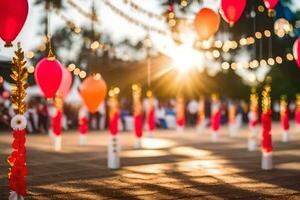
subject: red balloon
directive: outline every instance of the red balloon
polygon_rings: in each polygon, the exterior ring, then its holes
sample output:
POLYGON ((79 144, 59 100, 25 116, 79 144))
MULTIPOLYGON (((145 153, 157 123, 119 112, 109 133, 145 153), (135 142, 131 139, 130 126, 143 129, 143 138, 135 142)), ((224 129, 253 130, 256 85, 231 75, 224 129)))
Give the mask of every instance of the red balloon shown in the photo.
POLYGON ((43 59, 37 64, 35 72, 35 79, 37 84, 38 84, 42 91, 45 97, 50 98, 56 97, 55 96, 61 83, 63 74, 62 70, 62 66, 60 62, 54 58, 52 57, 48 57, 43 59))
POLYGON ((80 88, 80 94, 84 101, 87 107, 91 113, 93 113, 97 112, 99 106, 104 100, 106 96, 107 91, 107 87, 105 82, 101 77, 101 76, 96 75, 94 76, 90 76, 84 80, 80 88))
POLYGON ((200 40, 206 40, 210 38, 212 36, 218 31, 220 23, 220 19, 218 14, 214 11, 208 8, 202 8, 197 14, 195 18, 194 23, 195 28, 198 33, 200 40))
POLYGON ((246 6, 247 1, 245 0, 222 0, 221 3, 221 12, 224 19, 226 21, 232 26, 239 20, 246 6))
POLYGON ((0 38, 6 42, 5 47, 10 47, 12 46, 12 42, 18 35, 22 29, 25 23, 26 19, 28 15, 28 1, 26 0, 1 0, 0 3, 0 38))
POLYGON ((57 91, 58 96, 62 97, 63 98, 67 97, 67 96, 69 93, 72 83, 72 76, 68 69, 64 67, 62 67, 62 72, 63 72, 61 84, 60 84, 58 92, 57 91))
POLYGON ((280 0, 264 0, 264 3, 266 7, 270 10, 273 10, 276 6, 279 1, 280 0))
POLYGON ((293 51, 294 57, 298 65, 299 68, 300 66, 300 36, 295 42, 293 47, 293 51))

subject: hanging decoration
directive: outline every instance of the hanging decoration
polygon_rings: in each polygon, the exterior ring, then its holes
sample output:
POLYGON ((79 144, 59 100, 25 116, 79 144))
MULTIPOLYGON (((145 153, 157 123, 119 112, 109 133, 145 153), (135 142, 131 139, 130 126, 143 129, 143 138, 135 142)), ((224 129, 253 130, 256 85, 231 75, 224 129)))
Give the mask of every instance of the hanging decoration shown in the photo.
POLYGON ((0 38, 4 41, 6 42, 4 47, 13 47, 12 42, 14 41, 21 31, 24 25, 28 15, 28 1, 26 0, 1 0, 0 3, 0 38))
POLYGON ((183 95, 179 94, 178 95, 176 101, 176 116, 177 130, 176 128, 178 134, 179 133, 183 133, 183 130, 185 126, 186 121, 185 116, 185 103, 183 95))
POLYGON ((197 131, 199 134, 203 133, 204 129, 205 129, 207 124, 207 120, 205 114, 205 96, 200 96, 198 104, 198 110, 197 127, 197 131))
POLYGON ((148 90, 146 94, 147 96, 147 106, 146 115, 147 121, 148 133, 149 131, 148 135, 151 139, 153 136, 153 134, 156 128, 155 119, 155 99, 152 91, 150 90, 148 90))
POLYGON ((57 96, 58 96, 64 99, 65 98, 66 98, 70 91, 70 90, 72 83, 72 76, 70 72, 66 67, 62 67, 62 80, 60 84, 59 88, 57 92, 57 96))
POLYGON ((63 76, 62 66, 60 62, 56 59, 52 51, 50 37, 48 40, 49 48, 49 52, 48 57, 44 58, 38 62, 38 63, 35 70, 35 80, 38 85, 46 98, 54 98, 60 86, 63 76))
POLYGON ((293 51, 294 57, 298 65, 299 68, 300 66, 300 44, 299 46, 300 42, 299 44, 300 40, 300 36, 295 42, 293 47, 293 51))
POLYGON ((88 111, 86 107, 84 106, 82 106, 79 111, 78 119, 79 125, 79 133, 80 131, 79 144, 81 145, 85 145, 87 142, 88 124, 88 111))
POLYGON ((98 74, 92 75, 85 79, 80 87, 79 91, 82 98, 85 104, 90 112, 93 113, 97 112, 98 108, 100 105, 104 100, 106 96, 107 91, 107 87, 105 82, 99 73, 98 74))
POLYGON ((141 86, 139 84, 136 84, 132 85, 133 104, 133 108, 134 124, 134 128, 136 139, 135 149, 136 148, 142 148, 142 139, 141 141, 143 134, 143 112, 141 100, 142 90, 141 86))
POLYGON ((243 13, 246 6, 247 1, 245 0, 221 0, 221 15, 223 16, 224 20, 228 22, 230 26, 232 26, 239 20, 243 13))
POLYGON ((289 138, 288 132, 290 127, 289 120, 289 110, 288 106, 287 97, 286 95, 282 95, 281 97, 280 104, 280 116, 282 131, 283 131, 282 136, 282 141, 284 142, 288 142, 289 138))
POLYGON ((270 95, 271 91, 271 77, 267 77, 266 81, 266 85, 264 87, 262 94, 262 112, 261 116, 262 130, 262 169, 267 170, 269 170, 273 168, 272 159, 272 148, 273 150, 272 143, 272 139, 271 132, 272 126, 271 128, 272 122, 272 116, 271 99, 270 95))
POLYGON ((218 14, 214 11, 208 8, 202 8, 196 15, 195 19, 194 20, 194 26, 198 34, 200 40, 206 40, 213 36, 219 29, 220 22, 220 18, 218 14))
POLYGON ((26 102, 25 102, 27 83, 26 84, 28 75, 26 67, 26 62, 24 59, 24 53, 18 42, 18 48, 13 59, 12 64, 13 64, 11 78, 15 81, 12 88, 11 101, 14 111, 16 115, 12 118, 11 122, 11 126, 13 130, 13 141, 12 146, 13 152, 8 158, 8 162, 10 166, 10 171, 8 175, 9 179, 10 193, 9 200, 15 200, 22 199, 27 194, 26 183, 25 177, 27 176, 26 157, 26 149, 25 145, 26 141, 26 130, 27 120, 24 115, 26 111, 26 102))
POLYGON ((257 148, 257 129, 259 117, 258 106, 258 95, 256 91, 256 88, 252 88, 251 90, 250 99, 250 106, 248 116, 249 124, 248 124, 250 131, 249 130, 248 141, 248 151, 255 151, 257 148))
POLYGON ((117 87, 113 87, 109 92, 109 127, 110 135, 108 145, 108 168, 111 169, 118 169, 120 166, 120 149, 121 149, 119 140, 118 135, 119 128, 120 112, 119 107, 118 96, 121 90, 117 87))
POLYGON ((236 137, 237 133, 237 123, 236 119, 237 109, 236 105, 232 102, 230 102, 228 106, 228 120, 229 132, 229 136, 232 137, 236 137))
POLYGON ((269 12, 270 15, 272 12, 274 12, 274 10, 279 1, 280 0, 263 0, 265 5, 269 12))
POLYGON ((218 142, 219 136, 219 132, 218 134, 220 127, 221 113, 220 108, 221 110, 221 104, 220 99, 218 94, 212 94, 211 101, 212 99, 211 108, 211 117, 210 122, 211 120, 212 138, 212 142, 218 142))

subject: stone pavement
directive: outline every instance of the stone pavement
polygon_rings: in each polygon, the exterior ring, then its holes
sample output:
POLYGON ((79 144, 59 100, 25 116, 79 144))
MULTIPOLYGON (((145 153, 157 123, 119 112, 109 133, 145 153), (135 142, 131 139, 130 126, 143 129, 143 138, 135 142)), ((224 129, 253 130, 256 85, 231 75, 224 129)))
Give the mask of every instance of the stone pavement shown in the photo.
MULTIPOLYGON (((134 143, 133 133, 121 133, 122 153, 122 168, 118 170, 107 170, 106 165, 106 145, 109 135, 105 132, 93 132, 89 133, 87 146, 78 146, 78 134, 74 131, 63 133, 63 150, 58 153, 54 152, 50 138, 45 135, 28 135, 27 145, 28 175, 27 179, 28 185, 28 195, 26 199, 36 199, 41 200, 52 199, 57 200, 119 199, 221 199, 300 199, 300 130, 291 129, 291 142, 285 143, 280 142, 280 129, 276 123, 273 133, 274 137, 274 157, 275 169, 270 171, 262 171, 260 167, 260 152, 248 152, 246 148, 247 136, 247 128, 241 129, 237 138, 229 138, 227 134, 227 128, 223 127, 221 133, 221 141, 216 144, 211 144, 209 129, 202 135, 196 134, 194 129, 188 129, 180 136, 173 130, 163 131, 159 130, 153 139, 144 139, 144 150, 134 150, 132 147, 134 143)), ((0 199, 7 199, 9 191, 7 177, 8 166, 6 163, 6 159, 11 150, 9 145, 12 139, 10 133, 0 133, 0 199)))

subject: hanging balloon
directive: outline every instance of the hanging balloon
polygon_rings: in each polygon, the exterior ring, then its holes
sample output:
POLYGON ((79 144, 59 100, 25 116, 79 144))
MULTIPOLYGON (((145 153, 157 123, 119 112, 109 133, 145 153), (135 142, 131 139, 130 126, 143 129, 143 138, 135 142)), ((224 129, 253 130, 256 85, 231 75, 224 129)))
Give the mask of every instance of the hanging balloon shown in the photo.
POLYGON ((12 42, 18 35, 22 29, 25 23, 26 19, 28 15, 28 4, 27 0, 1 0, 0 3, 0 38, 6 42, 5 47, 12 47, 12 42))
POLYGON ((62 80, 58 90, 57 95, 63 98, 67 97, 67 96, 69 93, 72 83, 72 76, 68 69, 64 67, 62 67, 62 80))
POLYGON ((267 9, 270 11, 274 10, 274 9, 278 3, 280 1, 278 0, 264 0, 264 3, 267 9))
POLYGON ((206 40, 210 38, 212 36, 218 31, 220 23, 220 19, 218 14, 214 11, 208 8, 202 8, 197 14, 195 18, 194 23, 195 28, 198 33, 200 41, 201 40, 206 40))
POLYGON ((300 66, 300 36, 295 42, 293 47, 293 51, 294 57, 298 65, 299 68, 300 66))
POLYGON ((43 93, 46 98, 54 98, 60 86, 62 79, 63 75, 62 66, 60 62, 54 57, 46 57, 48 58, 44 58, 37 64, 35 72, 35 78, 36 82, 41 89, 43 93))
POLYGON ((90 76, 84 80, 79 90, 81 96, 87 107, 91 113, 95 113, 97 110, 99 106, 104 100, 106 96, 107 91, 107 87, 105 81, 101 78, 100 74, 97 74, 93 76, 90 76))
POLYGON ((243 13, 246 6, 247 1, 245 0, 222 0, 221 3, 221 13, 225 21, 226 21, 232 26, 238 21, 243 13))

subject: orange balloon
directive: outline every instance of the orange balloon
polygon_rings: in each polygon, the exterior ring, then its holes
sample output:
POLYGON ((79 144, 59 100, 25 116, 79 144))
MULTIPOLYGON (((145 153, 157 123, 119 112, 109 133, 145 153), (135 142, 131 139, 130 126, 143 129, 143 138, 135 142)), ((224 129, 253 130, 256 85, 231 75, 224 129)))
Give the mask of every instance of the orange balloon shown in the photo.
POLYGON ((210 38, 212 36, 218 31, 220 23, 220 18, 218 14, 214 11, 208 8, 202 8, 197 14, 195 18, 194 23, 195 28, 198 33, 200 41, 201 40, 206 40, 210 38))
POLYGON ((90 76, 84 80, 80 88, 80 94, 89 111, 92 113, 98 112, 97 111, 99 106, 104 100, 106 96, 107 92, 107 86, 104 80, 99 76, 95 75, 96 76, 90 76))

